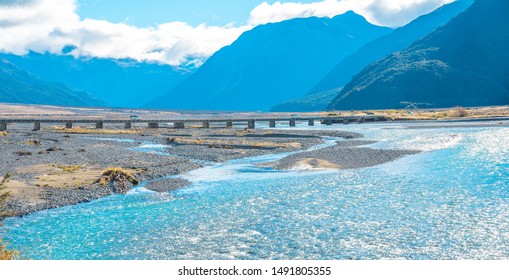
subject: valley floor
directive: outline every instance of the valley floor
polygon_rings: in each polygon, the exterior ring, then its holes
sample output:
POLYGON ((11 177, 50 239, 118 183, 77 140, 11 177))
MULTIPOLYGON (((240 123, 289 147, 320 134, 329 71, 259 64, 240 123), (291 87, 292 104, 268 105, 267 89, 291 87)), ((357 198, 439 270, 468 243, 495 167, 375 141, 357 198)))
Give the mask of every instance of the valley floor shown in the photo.
MULTIPOLYGON (((136 128, 128 130, 111 125, 110 129, 98 130, 77 127, 70 129, 46 126, 40 131, 31 131, 31 124, 9 126, 9 132, 0 132, 0 177, 10 174, 7 190, 11 195, 8 207, 12 214, 20 216, 36 211, 85 202, 117 193, 123 193, 141 182, 149 190, 166 192, 189 185, 187 181, 176 176, 202 167, 235 159, 270 154, 304 151, 299 153, 291 153, 281 160, 264 165, 277 170, 310 170, 362 168, 385 163, 419 151, 380 150, 362 147, 372 142, 361 141, 362 134, 327 130, 278 130, 274 129, 250 130, 240 127, 232 129, 216 128, 156 129, 136 128), (335 145, 312 151, 304 150, 324 142, 324 137, 343 139, 335 145)), ((116 109, 65 108, 48 106, 0 105, 3 110, 0 118, 36 118, 40 117, 65 118, 71 116, 126 118, 133 114, 141 115, 145 118, 178 114, 173 112, 140 111, 116 109)), ((449 109, 450 114, 455 113, 478 117, 505 116, 509 108, 501 108, 449 109)), ((406 115, 414 117, 435 114, 440 111, 413 112, 405 111, 406 115)), ((391 115, 390 111, 376 111, 377 114, 391 115)), ((444 125, 462 125, 454 123, 444 123, 444 125)), ((414 128, 418 128, 419 123, 413 123, 414 128)), ((402 114, 399 110, 391 113, 402 114)), ((187 115, 178 113, 182 117, 187 115)))

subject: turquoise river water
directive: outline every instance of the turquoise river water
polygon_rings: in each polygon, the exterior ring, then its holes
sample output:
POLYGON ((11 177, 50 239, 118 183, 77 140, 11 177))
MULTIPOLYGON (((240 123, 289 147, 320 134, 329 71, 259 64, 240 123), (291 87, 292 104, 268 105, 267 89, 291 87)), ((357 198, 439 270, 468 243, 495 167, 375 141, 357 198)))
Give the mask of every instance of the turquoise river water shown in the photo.
MULTIPOLYGON (((280 158, 285 155, 271 155, 237 160, 205 167, 181 176, 193 182, 191 186, 169 193, 153 193, 140 186, 126 195, 115 195, 92 202, 35 213, 22 218, 6 219, 6 239, 11 246, 24 252, 30 259, 508 259, 509 253, 509 126, 440 128, 430 124, 428 128, 408 129, 400 124, 363 124, 357 125, 310 128, 346 130, 364 134, 366 138, 380 141, 370 147, 392 149, 418 149, 424 152, 378 166, 354 170, 309 172, 295 171, 281 172, 255 165, 280 158)), ((151 152, 150 145, 145 144, 139 152, 151 152)), ((321 146, 334 145, 333 138, 321 146)), ((161 152, 161 146, 154 146, 153 152, 161 152)), ((298 129, 311 129, 303 126, 298 129)))

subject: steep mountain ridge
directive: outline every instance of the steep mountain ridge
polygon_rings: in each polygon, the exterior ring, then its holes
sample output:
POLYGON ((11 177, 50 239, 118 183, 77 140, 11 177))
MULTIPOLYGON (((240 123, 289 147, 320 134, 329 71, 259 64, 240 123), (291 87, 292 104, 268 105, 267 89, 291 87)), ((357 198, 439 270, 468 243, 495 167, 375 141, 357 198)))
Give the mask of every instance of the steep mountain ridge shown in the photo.
POLYGON ((271 109, 271 111, 307 111, 324 110, 327 106, 348 82, 365 67, 391 53, 402 50, 410 46, 414 42, 422 38, 439 27, 445 24, 460 13, 464 11, 472 4, 473 0, 460 0, 443 6, 426 15, 421 16, 404 26, 396 29, 389 34, 380 37, 368 43, 352 54, 346 57, 339 63, 317 84, 302 98, 281 104, 271 109), (320 99, 319 96, 326 97, 326 99, 320 99), (317 101, 319 104, 312 103, 317 101))
POLYGON ((504 105, 509 103, 509 32, 509 2, 504 0, 476 0, 471 7, 444 26, 436 30, 407 49, 392 54, 368 66, 344 88, 328 107, 332 109, 373 109, 404 108, 409 102, 421 107, 483 106, 494 105, 504 105))

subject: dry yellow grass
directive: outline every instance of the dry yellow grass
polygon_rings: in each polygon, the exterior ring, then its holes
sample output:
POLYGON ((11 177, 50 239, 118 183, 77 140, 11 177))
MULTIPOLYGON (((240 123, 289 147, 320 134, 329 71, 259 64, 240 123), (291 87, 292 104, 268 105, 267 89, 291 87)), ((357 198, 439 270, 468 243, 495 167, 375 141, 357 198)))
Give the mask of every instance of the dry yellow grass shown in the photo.
POLYGON ((111 182, 115 182, 119 183, 120 191, 121 193, 125 193, 129 190, 126 184, 127 181, 135 185, 139 185, 139 180, 132 174, 130 170, 118 167, 110 167, 105 169, 97 182, 103 186, 107 185, 111 182))
POLYGON ((101 134, 112 135, 133 134, 139 134, 143 131, 142 130, 134 129, 129 130, 117 129, 100 129, 84 128, 80 127, 70 128, 54 127, 51 129, 54 133, 55 132, 70 134, 101 134))
MULTIPOLYGON (((4 218, 8 217, 10 213, 6 209, 7 200, 10 196, 9 192, 4 189, 6 189, 6 185, 9 180, 9 175, 5 175, 0 182, 0 226, 3 226, 2 222, 4 218)), ((7 249, 7 245, 0 237, 0 260, 14 260, 19 257, 19 253, 17 251, 9 250, 7 249)))
POLYGON ((102 185, 105 185, 112 180, 116 178, 121 177, 136 185, 139 184, 139 180, 137 179, 133 173, 134 172, 139 172, 139 170, 130 170, 119 167, 109 167, 102 171, 102 174, 98 182, 102 185))
POLYGON ((259 142, 248 141, 242 140, 233 140, 211 139, 205 139, 197 138, 199 139, 182 138, 176 137, 174 138, 170 138, 169 142, 178 144, 191 145, 207 145, 215 147, 234 146, 243 146, 263 148, 300 148, 301 144, 296 142, 286 143, 259 142))
POLYGON ((8 250, 7 247, 7 243, 0 239, 0 260, 15 260, 19 259, 19 252, 18 252, 14 250, 8 250))
MULTIPOLYGON (((367 115, 381 115, 391 120, 437 120, 459 118, 480 118, 503 117, 509 117, 509 106, 494 106, 490 107, 468 108, 457 107, 446 109, 406 109, 380 110, 356 111, 345 113, 348 115, 354 115, 358 116, 367 115)), ((338 112, 325 112, 321 115, 328 116, 339 116, 342 114, 338 112)))
POLYGON ((456 107, 454 108, 449 110, 446 114, 448 117, 455 118, 461 118, 466 117, 470 114, 469 113, 465 108, 460 107, 456 107))
POLYGON ((23 167, 18 169, 17 172, 22 173, 36 173, 35 181, 30 183, 38 187, 68 188, 71 187, 88 186, 93 185, 101 175, 101 168, 96 166, 82 165, 71 166, 50 164, 43 164, 39 165, 35 165, 23 167))
POLYGON ((53 165, 49 165, 51 166, 55 166, 63 171, 70 172, 75 172, 83 168, 79 165, 58 165, 60 166, 53 165))

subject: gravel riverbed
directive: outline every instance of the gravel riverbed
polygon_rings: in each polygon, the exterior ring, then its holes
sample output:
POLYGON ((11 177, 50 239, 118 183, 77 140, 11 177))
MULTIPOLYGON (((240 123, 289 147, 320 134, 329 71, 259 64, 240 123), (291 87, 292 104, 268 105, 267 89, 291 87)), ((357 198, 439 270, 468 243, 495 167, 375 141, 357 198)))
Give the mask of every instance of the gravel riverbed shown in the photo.
POLYGON ((267 130, 223 129, 196 129, 174 130, 170 129, 144 130, 134 134, 121 135, 115 134, 76 134, 46 130, 33 132, 26 129, 18 128, 9 131, 7 135, 0 137, 0 153, 2 157, 0 164, 0 177, 7 173, 11 175, 8 186, 11 196, 8 206, 14 215, 22 216, 32 212, 90 201, 119 192, 119 184, 130 189, 135 185, 130 182, 110 182, 104 185, 99 182, 103 171, 111 167, 129 170, 139 182, 152 180, 145 187, 155 191, 165 192, 186 186, 188 182, 182 179, 169 179, 164 177, 186 173, 203 166, 239 158, 301 150, 305 149, 323 142, 323 137, 334 137, 350 139, 363 137, 355 133, 332 131, 267 130), (197 142, 190 144, 172 143, 169 139, 177 137, 197 142), (226 143, 223 145, 209 145, 207 141, 215 143, 226 143))

